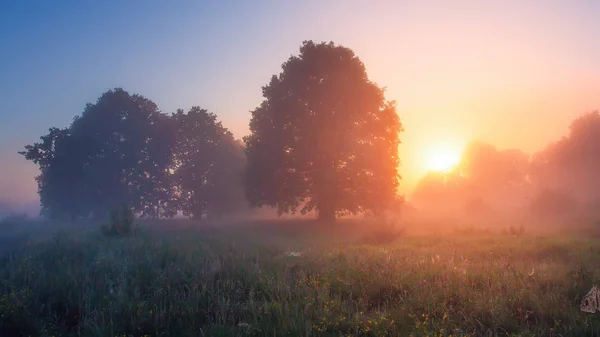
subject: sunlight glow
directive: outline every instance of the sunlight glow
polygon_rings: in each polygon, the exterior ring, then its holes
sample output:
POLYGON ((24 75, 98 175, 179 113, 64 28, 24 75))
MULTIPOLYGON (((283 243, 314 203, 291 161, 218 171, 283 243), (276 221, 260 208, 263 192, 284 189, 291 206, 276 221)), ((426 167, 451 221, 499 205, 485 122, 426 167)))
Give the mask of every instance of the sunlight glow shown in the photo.
POLYGON ((427 170, 436 171, 440 171, 444 172, 448 171, 452 168, 459 163, 461 154, 460 149, 453 147, 445 143, 437 144, 429 148, 426 153, 424 166, 427 170))

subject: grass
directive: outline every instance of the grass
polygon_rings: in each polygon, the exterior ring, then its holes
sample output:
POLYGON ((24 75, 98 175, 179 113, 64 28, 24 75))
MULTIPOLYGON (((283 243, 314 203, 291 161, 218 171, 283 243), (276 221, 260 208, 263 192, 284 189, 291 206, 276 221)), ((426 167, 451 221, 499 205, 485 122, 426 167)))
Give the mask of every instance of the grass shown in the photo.
POLYGON ((0 261, 0 336, 411 336, 600 336, 600 314, 585 314, 579 310, 580 300, 600 277, 600 240, 583 237, 516 235, 470 230, 441 235, 407 235, 385 245, 361 240, 364 235, 341 223, 327 229, 308 222, 289 222, 283 223, 262 223, 220 227, 196 226, 176 222, 148 225, 134 238, 106 238, 97 230, 73 230, 28 243, 28 247, 4 254, 0 261))

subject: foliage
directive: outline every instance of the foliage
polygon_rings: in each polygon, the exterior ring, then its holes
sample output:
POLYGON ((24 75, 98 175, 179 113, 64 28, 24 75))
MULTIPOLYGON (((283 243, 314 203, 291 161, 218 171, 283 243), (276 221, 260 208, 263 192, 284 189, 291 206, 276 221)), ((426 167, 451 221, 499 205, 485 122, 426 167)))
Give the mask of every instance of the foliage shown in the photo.
POLYGON ((518 226, 520 227, 509 226, 509 234, 514 235, 523 235, 525 231, 525 229, 523 225, 522 224, 518 226))
POLYGON ((115 209, 110 212, 110 222, 107 226, 106 224, 101 226, 101 231, 103 235, 111 237, 117 236, 120 237, 125 237, 133 235, 137 229, 137 225, 135 223, 135 216, 132 210, 126 205, 122 205, 120 209, 115 209))
POLYGON ((104 93, 95 104, 87 104, 83 113, 75 118, 70 127, 63 129, 51 128, 48 134, 41 137, 41 142, 26 146, 25 151, 19 152, 40 167, 40 175, 36 177, 42 208, 42 214, 50 218, 75 220, 93 217, 99 218, 122 203, 130 205, 134 211, 151 218, 172 217, 180 211, 187 215, 198 217, 208 213, 212 216, 218 216, 244 206, 243 184, 242 180, 245 161, 243 146, 233 138, 232 134, 217 121, 215 116, 195 106, 186 114, 181 110, 170 116, 162 113, 152 101, 140 95, 131 95, 122 89, 118 88, 104 93))
POLYGON ((529 180, 530 168, 530 156, 519 149, 509 149, 499 150, 494 146, 481 141, 473 141, 466 146, 459 163, 451 172, 429 172, 418 183, 413 193, 414 199, 422 205, 439 208, 446 207, 450 209, 463 209, 472 214, 490 212, 484 208, 507 207, 524 204, 531 188, 529 180), (485 200, 485 205, 479 202, 485 200))
MULTIPOLYGON (((331 237, 321 244, 315 231, 307 231, 300 242, 296 232, 291 232, 281 222, 262 227, 260 238, 252 226, 231 231, 208 229, 161 231, 127 240, 102 240, 98 235, 78 236, 69 235, 37 244, 18 255, 2 258, 0 271, 0 335, 89 336, 181 336, 194 335, 217 336, 312 336, 321 335, 342 336, 594 336, 600 326, 600 316, 582 313, 579 308, 581 299, 600 278, 600 252, 597 240, 567 237, 515 236, 487 233, 416 237, 409 235, 390 245, 347 244, 347 236, 331 237), (293 244, 298 256, 285 256, 293 244)), ((174 228, 165 223, 163 228, 174 228)))
POLYGON ((198 107, 194 107, 186 113, 179 109, 172 117, 176 124, 177 130, 174 158, 175 162, 173 178, 177 192, 177 197, 173 204, 185 215, 196 218, 206 215, 217 217, 226 213, 242 207, 245 201, 244 197, 242 179, 245 162, 245 158, 242 145, 234 139, 233 135, 217 121, 216 115, 198 107))
POLYGON ((298 209, 304 214, 313 210, 317 211, 321 219, 333 220, 336 215, 349 213, 354 214, 368 210, 381 211, 395 196, 398 183, 398 135, 402 128, 393 102, 385 101, 384 90, 368 79, 364 65, 351 49, 332 43, 316 43, 306 40, 300 48, 300 54, 289 58, 282 66, 281 75, 273 76, 269 84, 263 88, 264 102, 253 111, 250 126, 251 135, 245 138, 248 163, 246 186, 248 200, 256 208, 264 205, 276 207, 279 213, 295 213, 298 209))
POLYGON ((95 104, 87 104, 83 113, 75 118, 70 127, 65 129, 51 128, 49 134, 41 137, 42 142, 28 145, 19 153, 40 166, 40 174, 37 178, 43 214, 53 218, 87 218, 91 216, 99 217, 120 204, 125 203, 133 205, 135 210, 156 213, 162 201, 168 198, 169 189, 162 184, 171 162, 171 150, 168 138, 172 133, 165 130, 167 120, 154 103, 140 95, 131 95, 122 89, 118 88, 104 93, 95 104))
MULTIPOLYGON (((577 118, 571 123, 568 135, 556 142, 550 144, 544 149, 534 155, 532 163, 532 177, 537 187, 544 188, 569 191, 583 203, 593 203, 600 200, 600 180, 597 175, 600 170, 600 112, 595 111, 583 115, 577 118)), ((596 216, 600 214, 596 208, 596 216)))

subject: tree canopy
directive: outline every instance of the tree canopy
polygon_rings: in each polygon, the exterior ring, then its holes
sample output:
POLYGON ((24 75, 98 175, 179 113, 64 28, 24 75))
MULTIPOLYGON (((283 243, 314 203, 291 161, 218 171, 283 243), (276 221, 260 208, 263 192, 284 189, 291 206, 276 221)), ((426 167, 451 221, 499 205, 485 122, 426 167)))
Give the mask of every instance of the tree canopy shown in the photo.
POLYGON ((164 137, 169 135, 163 130, 165 117, 153 102, 139 95, 131 95, 122 89, 118 88, 104 93, 95 104, 87 104, 82 114, 74 119, 70 127, 65 129, 51 128, 48 135, 41 137, 42 142, 26 146, 26 150, 20 153, 40 166, 41 173, 37 178, 39 191, 43 212, 51 217, 85 217, 102 215, 122 204, 129 204, 138 211, 150 207, 154 207, 156 192, 171 161, 171 149, 164 137))
POLYGON ((163 114, 152 101, 140 95, 132 95, 122 89, 118 88, 106 92, 93 104, 87 104, 82 114, 76 117, 67 129, 51 128, 48 134, 41 137, 41 142, 26 146, 24 151, 18 152, 39 166, 40 174, 37 179, 43 215, 54 218, 76 218, 102 217, 124 204, 141 214, 157 218, 161 216, 172 216, 179 212, 192 215, 207 211, 206 207, 199 210, 198 205, 210 205, 217 212, 227 211, 223 199, 243 197, 241 179, 244 162, 243 152, 230 133, 216 121, 216 117, 196 107, 187 114, 180 111, 172 115, 163 114), (222 173, 239 176, 223 178, 222 173), (237 184, 238 190, 231 186, 237 184))
POLYGON ((545 149, 533 155, 532 164, 532 180, 536 187, 541 190, 545 188, 562 191, 573 196, 586 204, 592 204, 595 209, 600 202, 600 179, 597 174, 600 170, 600 112, 596 111, 582 115, 571 122, 568 135, 555 142, 550 144, 545 149))
POLYGON ((398 153, 399 137, 402 127, 393 101, 387 101, 384 96, 384 90, 369 80, 364 65, 351 49, 331 43, 316 43, 306 40, 300 48, 299 55, 290 57, 282 66, 282 72, 272 77, 270 83, 263 88, 264 101, 252 113, 250 124, 251 134, 245 138, 248 163, 245 182, 247 198, 254 207, 265 206, 276 207, 279 213, 294 213, 299 210, 302 214, 316 210, 320 219, 332 220, 338 215, 368 211, 380 212, 396 199, 396 189, 399 182, 398 166, 399 162, 398 153))
POLYGON ((178 110, 173 116, 177 129, 174 172, 173 178, 177 191, 176 207, 182 211, 184 215, 198 218, 204 215, 218 217, 233 210, 244 206, 242 178, 245 161, 242 145, 234 139, 233 135, 217 121, 216 115, 198 107, 194 107, 186 113, 182 110, 178 110))

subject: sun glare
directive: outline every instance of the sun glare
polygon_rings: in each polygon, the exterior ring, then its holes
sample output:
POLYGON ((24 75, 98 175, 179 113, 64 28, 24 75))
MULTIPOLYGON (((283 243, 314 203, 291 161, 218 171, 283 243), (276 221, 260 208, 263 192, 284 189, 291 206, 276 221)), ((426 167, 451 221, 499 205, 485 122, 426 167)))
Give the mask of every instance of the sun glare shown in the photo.
POLYGON ((446 144, 437 144, 437 145, 430 147, 426 153, 425 162, 425 167, 427 170, 444 172, 449 170, 456 165, 457 165, 460 160, 460 151, 446 144))

